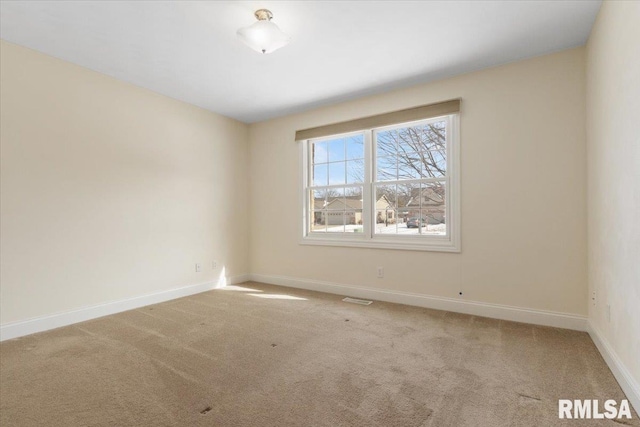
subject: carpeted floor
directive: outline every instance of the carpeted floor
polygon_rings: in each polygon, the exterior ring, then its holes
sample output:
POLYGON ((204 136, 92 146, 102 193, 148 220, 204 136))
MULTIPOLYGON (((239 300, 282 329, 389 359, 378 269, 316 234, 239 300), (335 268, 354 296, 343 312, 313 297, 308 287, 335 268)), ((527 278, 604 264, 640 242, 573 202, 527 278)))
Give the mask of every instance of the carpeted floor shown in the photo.
POLYGON ((558 420, 558 399, 622 399, 626 398, 586 333, 530 325, 384 303, 361 306, 341 302, 343 297, 247 282, 239 287, 217 290, 1 343, 0 348, 0 426, 13 426, 477 426, 640 426, 636 412, 631 420, 558 420))

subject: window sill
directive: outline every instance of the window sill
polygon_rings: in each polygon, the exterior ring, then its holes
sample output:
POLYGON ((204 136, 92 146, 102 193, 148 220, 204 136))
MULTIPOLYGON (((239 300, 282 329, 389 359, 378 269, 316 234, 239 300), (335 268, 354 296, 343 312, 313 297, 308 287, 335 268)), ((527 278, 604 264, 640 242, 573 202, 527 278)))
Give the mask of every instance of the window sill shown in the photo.
POLYGON ((416 239, 378 239, 334 238, 329 238, 313 236, 308 236, 300 239, 300 245, 334 246, 341 247, 371 248, 376 249, 404 250, 421 251, 444 252, 461 253, 460 244, 454 244, 451 240, 445 239, 431 239, 427 242, 423 241, 416 241, 416 239))

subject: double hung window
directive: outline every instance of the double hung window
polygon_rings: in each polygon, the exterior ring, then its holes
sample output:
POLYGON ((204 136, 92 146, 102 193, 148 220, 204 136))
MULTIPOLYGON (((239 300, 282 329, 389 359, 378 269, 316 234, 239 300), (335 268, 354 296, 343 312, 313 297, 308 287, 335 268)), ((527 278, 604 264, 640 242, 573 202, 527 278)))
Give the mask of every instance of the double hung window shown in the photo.
MULTIPOLYGON (((386 124, 392 119, 368 120, 373 126, 347 132, 331 134, 333 130, 349 129, 349 124, 309 130, 308 134, 320 133, 320 136, 301 139, 303 204, 302 243, 341 246, 355 246, 423 250, 460 251, 459 208, 459 154, 458 109, 448 113, 422 119, 386 124), (377 121, 385 125, 375 126, 377 121)), ((361 123, 354 123, 351 127, 362 127, 361 123)))

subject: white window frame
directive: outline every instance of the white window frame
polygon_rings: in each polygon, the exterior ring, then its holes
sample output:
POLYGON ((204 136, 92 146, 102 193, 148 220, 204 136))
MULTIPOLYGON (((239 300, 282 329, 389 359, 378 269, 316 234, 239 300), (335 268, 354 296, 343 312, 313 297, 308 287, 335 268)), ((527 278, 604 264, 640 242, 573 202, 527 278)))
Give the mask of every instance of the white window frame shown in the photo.
MULTIPOLYGON (((460 152, 459 113, 449 115, 359 131, 304 140, 299 142, 300 158, 300 188, 302 211, 300 227, 301 233, 299 243, 303 245, 314 245, 409 250, 451 252, 461 252, 461 238, 460 227, 461 223, 460 200, 460 152), (375 132, 443 120, 447 120, 446 160, 447 174, 445 179, 431 178, 427 179, 433 181, 445 181, 445 222, 447 229, 447 236, 403 235, 374 234, 375 214, 373 207, 375 196, 375 187, 376 153, 373 146, 375 132), (363 185, 363 218, 368 218, 363 223, 363 233, 308 233, 311 203, 310 197, 311 179, 309 168, 312 162, 309 146, 315 141, 347 136, 354 134, 364 134, 365 181, 363 185)), ((413 180, 403 180, 402 183, 411 183, 413 180)), ((416 182, 424 182, 425 179, 415 179, 416 182)))

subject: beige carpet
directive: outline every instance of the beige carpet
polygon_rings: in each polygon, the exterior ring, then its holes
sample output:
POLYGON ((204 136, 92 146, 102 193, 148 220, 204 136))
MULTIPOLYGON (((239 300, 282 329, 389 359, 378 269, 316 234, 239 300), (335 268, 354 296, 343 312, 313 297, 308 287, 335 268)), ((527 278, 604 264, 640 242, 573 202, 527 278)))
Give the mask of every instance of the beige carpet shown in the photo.
POLYGON ((640 425, 634 411, 632 420, 562 421, 557 418, 558 399, 622 399, 626 398, 587 334, 577 332, 377 302, 367 307, 340 302, 342 297, 247 282, 240 288, 217 290, 2 343, 0 347, 0 426, 457 426, 601 426, 640 425))

